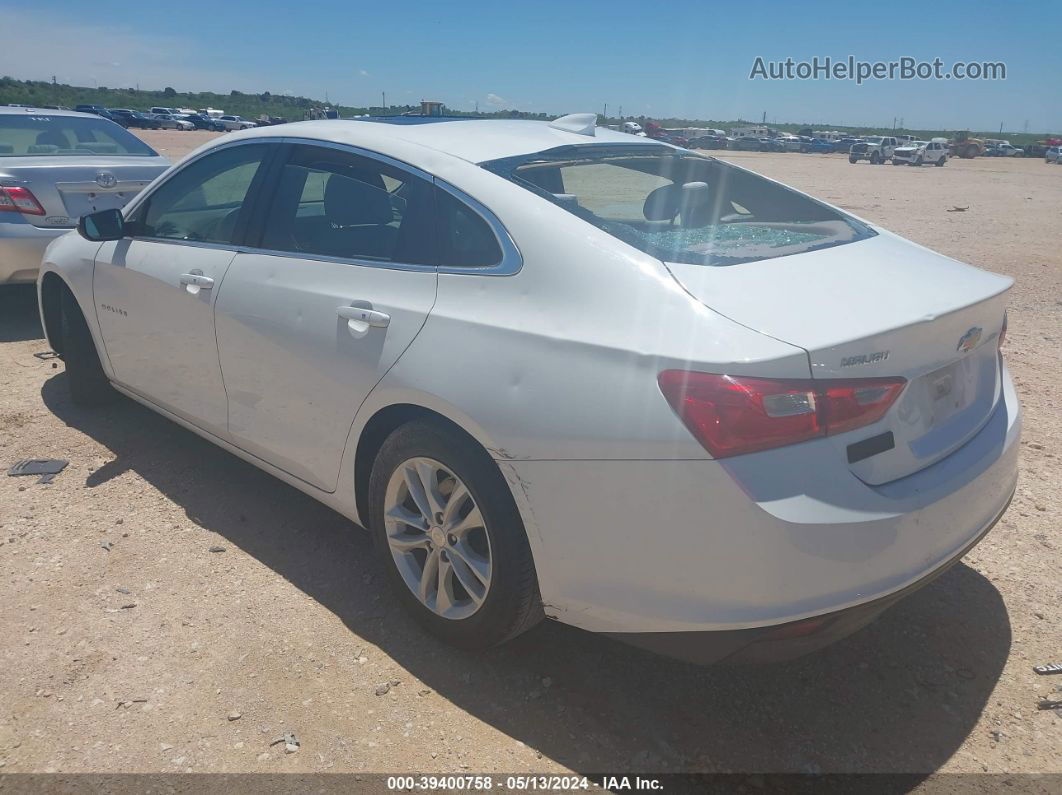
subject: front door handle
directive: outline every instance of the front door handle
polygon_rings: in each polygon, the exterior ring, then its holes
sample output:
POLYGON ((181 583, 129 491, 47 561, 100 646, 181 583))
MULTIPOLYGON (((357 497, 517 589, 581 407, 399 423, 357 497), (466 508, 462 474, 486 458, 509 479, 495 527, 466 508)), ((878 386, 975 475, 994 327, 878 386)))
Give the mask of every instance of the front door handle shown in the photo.
POLYGON ((342 306, 337 308, 338 316, 347 320, 352 331, 365 331, 368 327, 386 328, 390 321, 390 315, 374 310, 356 306, 342 306))
POLYGON ((202 290, 209 290, 213 288, 214 284, 214 279, 203 275, 202 271, 192 272, 179 275, 180 284, 185 285, 186 290, 190 293, 195 294, 202 290))

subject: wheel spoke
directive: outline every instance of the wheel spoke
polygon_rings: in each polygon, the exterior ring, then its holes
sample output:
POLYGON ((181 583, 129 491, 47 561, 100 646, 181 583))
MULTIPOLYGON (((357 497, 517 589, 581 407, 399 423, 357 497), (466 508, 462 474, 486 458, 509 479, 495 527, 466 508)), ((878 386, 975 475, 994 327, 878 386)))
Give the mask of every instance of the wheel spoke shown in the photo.
POLYGON ((449 560, 445 559, 438 555, 437 575, 438 579, 435 606, 435 612, 444 615, 455 604, 452 592, 452 578, 454 569, 449 560))
POLYGON ((427 516, 430 522, 433 522, 434 517, 443 511, 443 501, 436 484, 436 467, 424 460, 418 460, 414 463, 420 480, 429 510, 427 516))
POLYGON ((461 537, 465 535, 471 530, 485 527, 481 512, 478 507, 474 505, 471 511, 462 519, 448 530, 461 537))
POLYGON ((454 488, 448 498, 447 503, 443 511, 443 519, 442 526, 445 528, 454 523, 459 519, 461 509, 467 501, 472 498, 466 486, 459 481, 455 481, 454 488))
POLYGON ((469 596, 477 605, 481 604, 485 595, 487 585, 485 568, 482 564, 477 568, 473 566, 469 560, 452 548, 450 552, 451 562, 451 569, 469 596))
POLYGON ((411 512, 402 505, 398 505, 391 508, 386 514, 386 518, 403 525, 407 526, 423 533, 427 530, 428 524, 423 515, 411 512))
POLYGON ((433 586, 437 588, 438 584, 439 558, 439 552, 436 549, 427 555, 421 575, 418 594, 423 603, 430 606, 433 586))
POLYGON ((433 514, 432 507, 428 497, 418 468, 414 465, 406 464, 403 469, 403 475, 409 494, 427 523, 431 522, 433 514))
POLYGON ((388 536, 388 544, 394 550, 403 553, 407 553, 417 549, 429 549, 429 542, 426 536, 397 535, 399 536, 388 536))

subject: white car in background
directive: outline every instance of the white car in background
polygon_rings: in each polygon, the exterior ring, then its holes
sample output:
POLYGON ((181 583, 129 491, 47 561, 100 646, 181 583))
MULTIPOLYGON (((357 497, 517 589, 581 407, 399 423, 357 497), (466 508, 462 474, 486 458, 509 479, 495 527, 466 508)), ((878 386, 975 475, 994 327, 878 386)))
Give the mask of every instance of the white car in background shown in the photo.
POLYGON ((394 119, 304 122, 225 135, 188 157, 125 208, 93 214, 48 249, 38 287, 48 341, 64 359, 72 399, 84 405, 128 395, 369 528, 398 598, 427 629, 455 645, 480 648, 514 637, 545 616, 691 661, 754 660, 802 654, 853 632, 965 554, 999 520, 1016 486, 1020 408, 1001 352, 1010 279, 954 261, 752 172, 657 141, 596 128, 594 113, 554 121, 394 119))
POLYGON ((257 126, 256 122, 244 119, 237 115, 224 115, 217 117, 217 121, 225 127, 226 131, 232 131, 256 128, 257 126))
POLYGON ((892 165, 903 165, 920 166, 924 164, 930 164, 940 167, 944 166, 948 157, 948 152, 946 139, 935 139, 929 142, 916 140, 893 149, 892 165))
POLYGON ((1045 153, 1045 162, 1058 164, 1062 163, 1062 146, 1052 146, 1047 149, 1045 153))

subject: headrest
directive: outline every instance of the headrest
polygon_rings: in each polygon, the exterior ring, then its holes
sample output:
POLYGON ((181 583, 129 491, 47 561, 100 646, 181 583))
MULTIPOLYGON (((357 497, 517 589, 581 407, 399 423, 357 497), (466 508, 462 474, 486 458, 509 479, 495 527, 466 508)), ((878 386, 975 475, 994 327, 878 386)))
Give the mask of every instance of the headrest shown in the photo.
POLYGON ((380 225, 391 223, 394 219, 390 196, 382 185, 375 186, 359 179, 339 174, 332 174, 328 177, 324 194, 324 212, 329 221, 340 226, 375 224, 380 225))
POLYGON ((680 185, 670 184, 657 188, 648 194, 643 207, 643 214, 648 221, 672 221, 679 211, 680 185))
POLYGON ((56 152, 59 148, 58 146, 50 144, 36 144, 34 145, 30 145, 27 149, 27 154, 50 154, 56 152))
POLYGON ((53 129, 43 131, 36 136, 35 144, 40 145, 50 145, 59 148, 68 148, 70 145, 69 141, 63 133, 53 129))
POLYGON ((707 223, 710 212, 710 204, 711 196, 707 182, 690 182, 682 185, 679 203, 679 211, 681 218, 681 226, 686 227, 700 227, 707 223))

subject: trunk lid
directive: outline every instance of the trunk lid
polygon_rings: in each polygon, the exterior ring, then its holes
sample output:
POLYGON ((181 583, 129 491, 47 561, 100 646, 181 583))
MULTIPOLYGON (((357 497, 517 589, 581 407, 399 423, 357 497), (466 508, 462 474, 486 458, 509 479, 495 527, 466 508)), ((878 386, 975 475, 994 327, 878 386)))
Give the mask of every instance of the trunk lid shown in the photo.
POLYGON ((86 157, 65 156, 0 158, 0 185, 26 187, 45 209, 45 215, 22 215, 23 219, 37 227, 48 228, 74 227, 81 216, 103 209, 120 208, 148 184, 169 167, 169 163, 162 157, 109 157, 97 155, 86 157))
POLYGON ((806 350, 813 379, 850 379, 901 375, 909 382, 886 416, 876 423, 835 437, 839 454, 855 475, 875 486, 918 471, 957 449, 986 423, 1000 397, 1001 375, 997 344, 1004 317, 1005 295, 1014 280, 957 262, 883 231, 873 238, 818 251, 724 267, 666 263, 675 277, 696 299, 738 323, 806 350), (849 462, 851 444, 873 439, 884 443, 886 433, 892 433, 892 446, 869 445, 880 452, 849 462))

